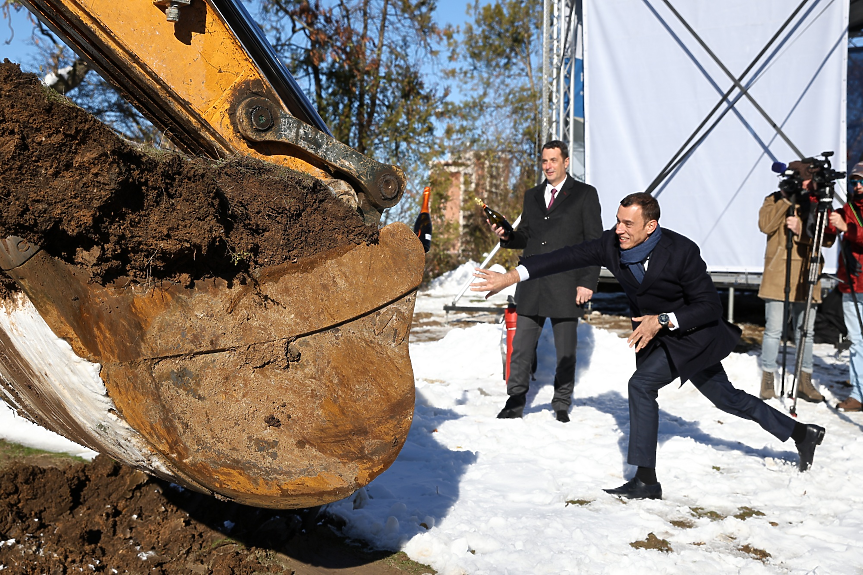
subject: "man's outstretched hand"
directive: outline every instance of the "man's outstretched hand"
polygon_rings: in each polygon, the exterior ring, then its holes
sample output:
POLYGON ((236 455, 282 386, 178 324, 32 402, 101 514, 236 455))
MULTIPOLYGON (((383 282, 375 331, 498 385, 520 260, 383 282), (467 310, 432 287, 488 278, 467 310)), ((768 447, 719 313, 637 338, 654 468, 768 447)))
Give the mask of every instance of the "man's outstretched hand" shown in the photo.
POLYGON ((502 274, 498 272, 477 268, 473 276, 480 279, 470 285, 471 291, 488 291, 485 297, 487 299, 509 286, 519 282, 520 278, 518 272, 514 269, 502 274))

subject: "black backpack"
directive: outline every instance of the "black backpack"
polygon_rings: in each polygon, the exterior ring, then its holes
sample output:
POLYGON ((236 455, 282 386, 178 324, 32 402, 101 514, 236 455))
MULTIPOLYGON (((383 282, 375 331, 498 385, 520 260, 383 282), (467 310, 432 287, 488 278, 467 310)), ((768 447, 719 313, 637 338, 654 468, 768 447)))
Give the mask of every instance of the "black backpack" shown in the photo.
POLYGON ((836 286, 825 298, 820 305, 816 316, 814 328, 814 343, 827 343, 832 344, 840 351, 846 349, 850 346, 850 342, 847 338, 847 329, 845 325, 842 301, 842 294, 836 286))

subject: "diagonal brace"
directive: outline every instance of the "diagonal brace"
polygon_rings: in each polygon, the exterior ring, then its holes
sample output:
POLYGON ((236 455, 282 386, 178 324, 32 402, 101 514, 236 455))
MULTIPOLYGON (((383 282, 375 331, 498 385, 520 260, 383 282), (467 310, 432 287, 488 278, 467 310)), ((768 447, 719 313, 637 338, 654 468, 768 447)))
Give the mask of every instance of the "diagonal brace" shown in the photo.
POLYGON ((735 78, 674 8, 670 4, 667 0, 663 0, 678 18, 702 46, 713 58, 733 81, 732 87, 728 89, 713 108, 672 158, 654 179, 646 190, 647 193, 652 193, 682 161, 694 148, 698 146, 739 99, 739 97, 732 102, 729 98, 735 88, 739 88, 743 95, 747 96, 753 104, 764 116, 768 122, 800 158, 804 157, 800 151, 754 100, 745 88, 741 85, 742 81, 789 25, 809 0, 803 0, 786 20, 769 41, 755 57, 739 77, 735 78), (727 100, 730 107, 724 112, 719 117, 701 138, 691 146, 688 146, 716 112, 727 100))

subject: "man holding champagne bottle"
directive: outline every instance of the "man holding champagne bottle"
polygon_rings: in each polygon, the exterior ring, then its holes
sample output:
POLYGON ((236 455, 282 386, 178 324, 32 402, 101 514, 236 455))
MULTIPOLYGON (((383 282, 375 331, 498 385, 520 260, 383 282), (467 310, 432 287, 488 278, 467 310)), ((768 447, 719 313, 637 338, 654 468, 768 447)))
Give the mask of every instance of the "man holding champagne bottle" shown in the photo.
MULTIPOLYGON (((517 315, 516 332, 513 340, 507 391, 509 398, 497 418, 521 418, 525 407, 537 341, 547 318, 551 320, 557 359, 551 406, 557 420, 566 423, 574 386, 578 318, 583 315, 582 305, 590 300, 598 282, 599 266, 594 266, 566 272, 518 285, 515 296, 517 315)), ((512 230, 489 221, 491 228, 501 239, 501 248, 523 249, 524 257, 547 253, 560 248, 601 237, 602 227, 598 195, 596 189, 567 175, 570 157, 565 142, 554 140, 543 145, 541 159, 546 181, 525 193, 522 219, 517 229, 512 230)))

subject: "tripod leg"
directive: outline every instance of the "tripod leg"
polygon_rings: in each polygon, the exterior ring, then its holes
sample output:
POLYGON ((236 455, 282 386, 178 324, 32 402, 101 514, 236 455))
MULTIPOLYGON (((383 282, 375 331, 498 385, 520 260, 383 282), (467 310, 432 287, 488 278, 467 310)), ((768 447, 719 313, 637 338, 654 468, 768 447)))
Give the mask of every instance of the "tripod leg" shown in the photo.
MULTIPOLYGON (((791 276, 792 254, 794 243, 794 234, 790 229, 786 229, 786 250, 785 273, 784 296, 782 332, 782 358, 781 373, 780 396, 784 396, 785 392, 786 364, 788 337, 786 335, 789 323, 790 309, 791 276)), ((790 217, 795 216, 797 207, 793 202, 787 210, 786 217, 790 217)))
POLYGON ((786 366, 788 339, 789 311, 787 301, 785 307, 783 310, 783 320, 781 333, 782 343, 781 366, 780 396, 784 396, 785 392, 786 366))

